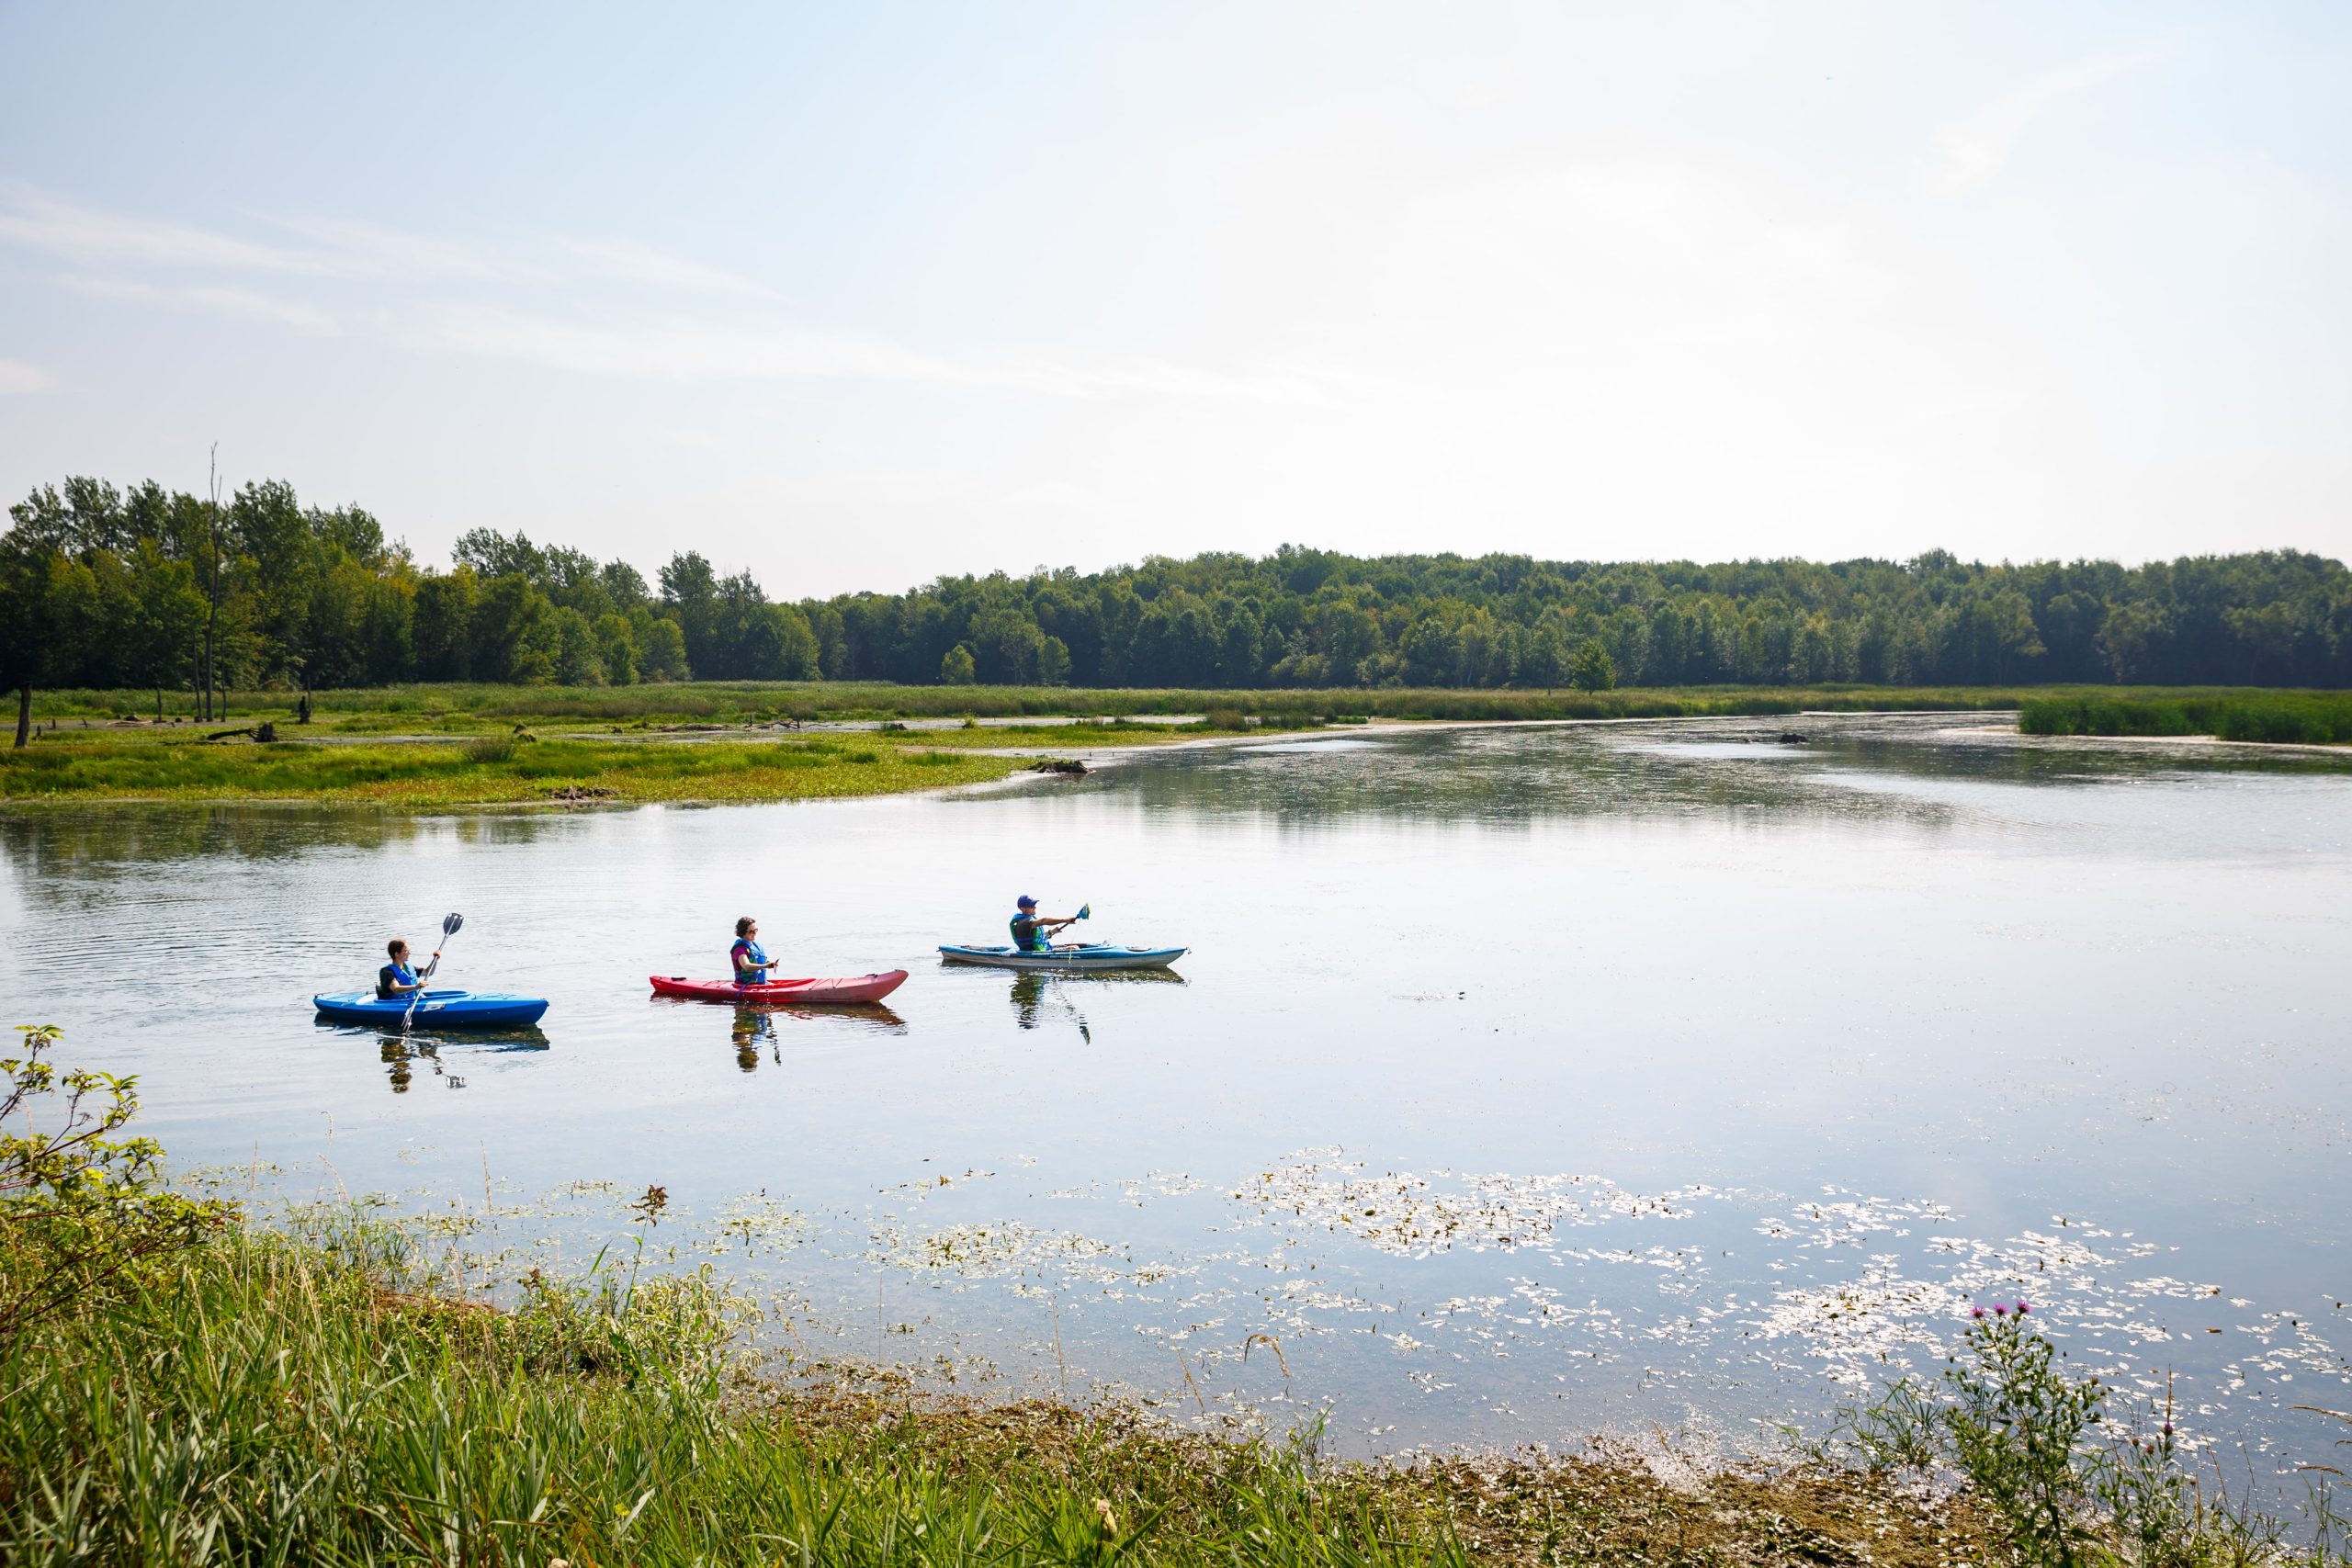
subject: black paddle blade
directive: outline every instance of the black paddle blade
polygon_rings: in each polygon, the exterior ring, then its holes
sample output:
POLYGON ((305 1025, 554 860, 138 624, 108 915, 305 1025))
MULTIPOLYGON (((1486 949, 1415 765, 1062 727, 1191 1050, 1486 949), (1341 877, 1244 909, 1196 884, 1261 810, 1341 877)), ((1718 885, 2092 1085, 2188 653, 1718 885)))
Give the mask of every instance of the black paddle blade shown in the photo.
POLYGON ((461 928, 463 921, 461 915, 454 912, 445 917, 442 926, 445 935, 453 935, 461 928))

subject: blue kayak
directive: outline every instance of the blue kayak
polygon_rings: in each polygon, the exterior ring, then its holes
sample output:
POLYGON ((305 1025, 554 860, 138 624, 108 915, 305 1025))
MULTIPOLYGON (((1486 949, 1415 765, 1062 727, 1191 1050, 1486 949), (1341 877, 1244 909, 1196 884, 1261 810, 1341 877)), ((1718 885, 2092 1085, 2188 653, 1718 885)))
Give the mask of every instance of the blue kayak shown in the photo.
POLYGON ((1189 951, 1184 948, 1151 948, 1102 944, 1082 944, 1046 951, 1022 950, 1008 946, 976 946, 941 945, 938 950, 944 962, 1065 973, 1165 968, 1189 951))
MULTIPOLYGON (((549 1005, 547 999, 507 993, 478 993, 458 989, 427 989, 414 998, 413 1024, 435 1029, 478 1027, 513 1027, 537 1023, 549 1005)), ((410 1012, 411 998, 384 999, 368 991, 314 996, 314 1006, 321 1016, 341 1022, 399 1027, 410 1012)))

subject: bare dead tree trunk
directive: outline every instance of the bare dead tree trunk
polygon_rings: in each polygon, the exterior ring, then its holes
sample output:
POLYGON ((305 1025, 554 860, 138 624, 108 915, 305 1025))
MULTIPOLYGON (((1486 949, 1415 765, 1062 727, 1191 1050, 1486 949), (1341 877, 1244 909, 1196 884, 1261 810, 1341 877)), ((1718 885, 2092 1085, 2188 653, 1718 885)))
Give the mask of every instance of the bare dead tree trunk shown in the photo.
POLYGON ((30 732, 30 708, 33 687, 29 682, 19 684, 17 712, 13 747, 19 749, 28 747, 30 732))

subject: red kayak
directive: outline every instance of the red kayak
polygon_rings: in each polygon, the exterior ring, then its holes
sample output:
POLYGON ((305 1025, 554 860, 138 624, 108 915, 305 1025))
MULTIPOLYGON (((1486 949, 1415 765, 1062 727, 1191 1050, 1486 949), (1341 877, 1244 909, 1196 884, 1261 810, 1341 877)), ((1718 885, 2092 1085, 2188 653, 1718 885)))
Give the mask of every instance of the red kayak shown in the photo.
POLYGON ((650 979, 656 995, 695 999, 728 1001, 741 1004, 850 1005, 876 1003, 898 988, 906 979, 909 972, 900 969, 852 977, 780 979, 747 986, 726 980, 698 980, 677 976, 651 976, 650 979))

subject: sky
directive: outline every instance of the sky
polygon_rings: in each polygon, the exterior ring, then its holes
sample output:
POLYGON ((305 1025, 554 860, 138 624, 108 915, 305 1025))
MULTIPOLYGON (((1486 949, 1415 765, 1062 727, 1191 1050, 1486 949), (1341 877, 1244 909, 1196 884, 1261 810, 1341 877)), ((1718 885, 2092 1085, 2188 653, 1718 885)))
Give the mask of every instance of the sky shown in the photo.
POLYGON ((2352 554, 2352 8, 2331 5, 1289 4, 184 6, 0 2, 0 494, 83 473, 201 491, 214 444, 226 481, 283 477, 316 504, 363 503, 429 564, 478 525, 654 566, 689 547, 786 597, 909 586, 939 575, 1303 544, 1352 552, 1517 550, 1555 558, 2150 558, 2263 547, 2352 554))

